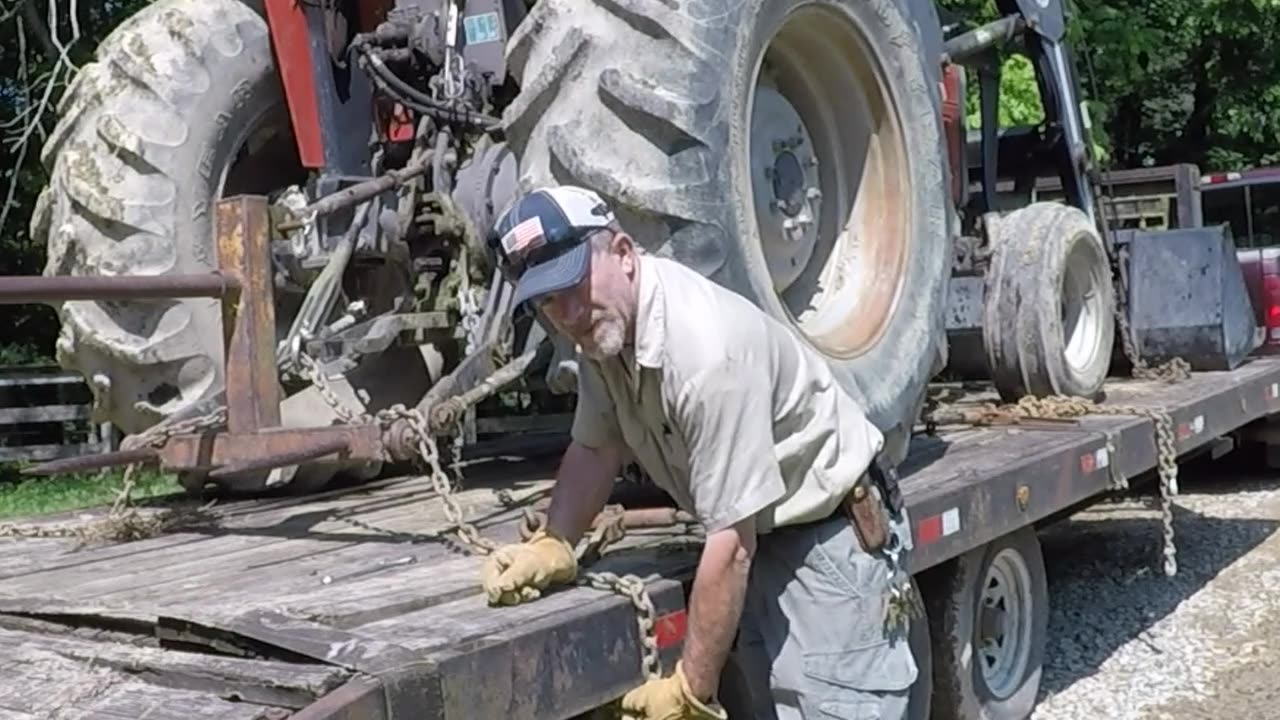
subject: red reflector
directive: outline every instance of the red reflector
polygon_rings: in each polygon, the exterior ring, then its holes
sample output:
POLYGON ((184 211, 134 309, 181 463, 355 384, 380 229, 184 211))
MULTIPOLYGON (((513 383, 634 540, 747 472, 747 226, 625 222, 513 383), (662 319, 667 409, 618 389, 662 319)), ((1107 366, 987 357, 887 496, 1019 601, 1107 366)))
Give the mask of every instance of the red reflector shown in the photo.
POLYGON ((655 621, 655 632, 657 647, 661 650, 680 644, 686 635, 687 627, 687 611, 682 609, 671 613, 657 617, 655 621))
POLYGON ((937 540, 942 536, 942 515, 935 515, 921 520, 917 526, 917 544, 922 545, 928 544, 937 540))

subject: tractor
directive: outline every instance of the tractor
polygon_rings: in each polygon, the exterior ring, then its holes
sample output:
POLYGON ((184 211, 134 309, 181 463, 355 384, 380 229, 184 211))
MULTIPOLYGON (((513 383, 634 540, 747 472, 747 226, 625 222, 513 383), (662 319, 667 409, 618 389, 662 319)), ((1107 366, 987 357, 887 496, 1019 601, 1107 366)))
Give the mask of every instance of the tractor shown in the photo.
MULTIPOLYGON (((495 369, 515 361, 516 400, 491 399, 439 432, 474 441, 479 411, 500 417, 572 412, 575 351, 531 310, 510 307, 510 285, 495 269, 487 241, 493 222, 518 192, 557 182, 586 186, 604 195, 646 252, 676 259, 751 300, 811 344, 886 435, 890 462, 903 460, 931 378, 954 362, 964 334, 950 318, 958 305, 972 309, 981 338, 967 354, 1005 394, 1097 394, 1106 375, 1112 345, 1112 272, 1095 216, 1091 155, 1059 0, 1000 0, 1001 19, 977 28, 952 21, 926 0, 156 0, 115 28, 69 87, 41 158, 51 175, 31 221, 31 235, 48 243, 47 278, 193 276, 219 269, 219 204, 231 197, 263 200, 272 327, 245 353, 228 353, 224 303, 205 292, 158 299, 77 296, 59 299, 58 362, 87 378, 98 417, 133 435, 197 418, 229 402, 228 377, 250 356, 264 360, 279 388, 279 426, 323 429, 400 405, 429 409, 472 390, 495 369), (1035 61, 1047 118, 1041 127, 998 133, 994 122, 998 75, 989 59, 1000 44, 1017 42, 1035 61), (1001 213, 993 196, 1000 169, 1059 172, 1067 199, 1001 213), (970 132, 964 118, 966 63, 982 76, 983 128, 970 132), (970 303, 952 287, 952 276, 978 278, 981 298, 970 303)), ((381 461, 319 462, 319 449, 213 472, 191 472, 190 489, 216 483, 250 490, 281 484, 314 491, 340 473, 377 474, 381 461)))

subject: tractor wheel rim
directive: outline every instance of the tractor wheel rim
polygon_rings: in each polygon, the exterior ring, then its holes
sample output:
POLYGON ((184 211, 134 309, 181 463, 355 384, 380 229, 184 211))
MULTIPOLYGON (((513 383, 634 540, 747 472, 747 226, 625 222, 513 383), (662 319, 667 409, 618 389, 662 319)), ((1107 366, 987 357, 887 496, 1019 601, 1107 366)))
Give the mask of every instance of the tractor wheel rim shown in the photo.
POLYGON ((749 137, 751 184, 762 254, 779 302, 809 342, 829 356, 845 358, 861 355, 881 337, 903 290, 913 220, 908 181, 906 136, 884 72, 860 26, 842 10, 810 3, 788 14, 761 55, 752 95, 749 137))
POLYGON ((992 695, 1001 699, 1009 697, 1021 684, 1026 674, 1031 654, 1031 623, 1035 610, 1031 590, 1031 574, 1022 556, 1011 549, 1004 549, 994 558, 990 565, 982 588, 981 599, 977 612, 976 650, 984 682, 992 695))
POLYGON ((1064 348, 1064 359, 1070 367, 1078 372, 1084 372, 1095 363, 1098 354, 1103 346, 1104 313, 1109 312, 1103 305, 1103 278, 1100 269, 1102 262, 1093 243, 1087 242, 1076 242, 1070 251, 1064 265, 1061 294, 1061 314, 1064 348))

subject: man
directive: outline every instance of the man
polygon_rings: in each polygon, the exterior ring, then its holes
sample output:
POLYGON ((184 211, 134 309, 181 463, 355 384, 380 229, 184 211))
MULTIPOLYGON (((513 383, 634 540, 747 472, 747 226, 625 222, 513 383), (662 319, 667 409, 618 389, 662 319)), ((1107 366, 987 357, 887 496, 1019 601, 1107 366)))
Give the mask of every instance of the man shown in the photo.
POLYGON ((706 539, 691 593, 687 639, 673 676, 644 684, 623 697, 623 711, 636 718, 725 718, 717 699, 720 674, 732 650, 752 690, 756 718, 903 718, 917 669, 901 629, 888 621, 907 576, 892 560, 909 547, 905 514, 891 520, 868 473, 884 438, 834 380, 822 359, 756 306, 675 261, 643 255, 599 196, 579 188, 554 186, 520 197, 498 222, 490 242, 504 271, 515 284, 514 304, 534 303, 551 325, 580 346, 579 390, 570 446, 559 469, 545 528, 525 543, 505 546, 486 561, 482 582, 492 604, 507 604, 535 598, 548 586, 572 582, 578 573, 573 548, 609 496, 625 452, 629 449, 653 480, 705 526, 706 539))

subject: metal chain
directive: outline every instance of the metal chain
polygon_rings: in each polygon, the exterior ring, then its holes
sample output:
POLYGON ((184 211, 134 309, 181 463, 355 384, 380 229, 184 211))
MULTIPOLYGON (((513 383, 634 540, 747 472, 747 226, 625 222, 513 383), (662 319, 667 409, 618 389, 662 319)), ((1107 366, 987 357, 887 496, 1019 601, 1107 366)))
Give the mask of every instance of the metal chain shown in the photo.
POLYGON ((477 528, 466 520, 456 498, 450 481, 440 463, 439 451, 426 419, 420 411, 398 404, 378 413, 377 418, 380 423, 389 424, 397 420, 405 420, 416 437, 418 453, 428 466, 430 480, 434 489, 441 499, 446 517, 457 529, 458 536, 467 547, 477 554, 486 555, 500 547, 497 543, 481 535, 477 528))
POLYGON ((588 572, 582 574, 576 584, 604 591, 614 592, 630 599, 637 612, 637 622, 642 649, 642 671, 647 680, 661 679, 661 671, 656 632, 656 610, 645 584, 660 579, 656 574, 642 578, 634 574, 620 575, 609 572, 588 572))
POLYGON ((1177 478, 1178 468, 1173 419, 1165 409, 1120 405, 1100 405, 1088 399, 1065 396, 1052 396, 1041 398, 1028 396, 1020 399, 1017 403, 1002 409, 1015 415, 1032 418, 1057 419, 1077 417, 1089 414, 1112 415, 1133 415, 1151 418, 1155 428, 1155 443, 1157 451, 1157 467, 1160 480, 1160 495, 1164 565, 1164 573, 1170 577, 1176 574, 1177 568, 1172 509, 1172 497, 1178 493, 1177 478))
POLYGON ((1118 279, 1114 296, 1116 300, 1113 306, 1113 314, 1119 329, 1124 354, 1132 366, 1132 375, 1135 379, 1173 383, 1191 378, 1191 368, 1188 362, 1180 357, 1175 357, 1154 368, 1150 367, 1137 351, 1123 301, 1119 299, 1124 290, 1118 279))

